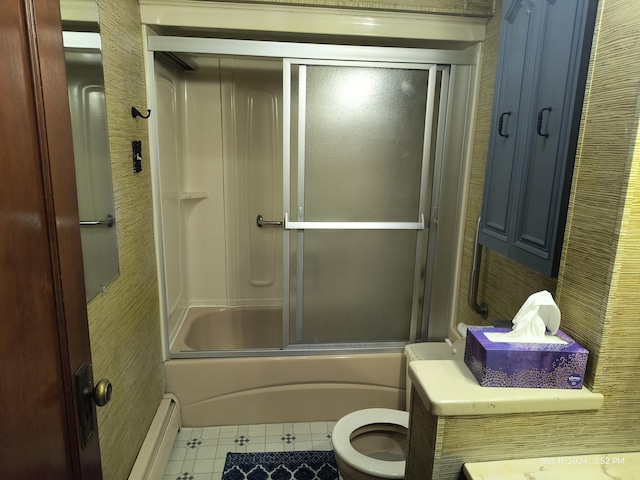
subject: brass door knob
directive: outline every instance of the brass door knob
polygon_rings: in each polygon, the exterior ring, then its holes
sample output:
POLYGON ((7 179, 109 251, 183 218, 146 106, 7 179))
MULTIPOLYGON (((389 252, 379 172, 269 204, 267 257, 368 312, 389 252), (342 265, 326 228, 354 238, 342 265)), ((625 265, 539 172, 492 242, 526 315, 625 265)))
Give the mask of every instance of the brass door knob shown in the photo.
POLYGON ((112 394, 112 385, 109 380, 103 378, 96 383, 94 389, 85 391, 86 395, 92 398, 96 405, 100 407, 106 405, 110 401, 112 394))

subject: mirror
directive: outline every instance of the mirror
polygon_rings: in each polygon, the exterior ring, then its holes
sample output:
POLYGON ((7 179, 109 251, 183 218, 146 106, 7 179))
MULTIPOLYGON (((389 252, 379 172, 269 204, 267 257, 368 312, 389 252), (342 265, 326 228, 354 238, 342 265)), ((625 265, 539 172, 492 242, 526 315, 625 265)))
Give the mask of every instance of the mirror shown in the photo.
POLYGON ((81 231, 86 297, 87 303, 105 289, 119 274, 117 234, 112 184, 107 121, 97 3, 93 0, 61 0, 61 8, 69 101, 71 117, 81 231))

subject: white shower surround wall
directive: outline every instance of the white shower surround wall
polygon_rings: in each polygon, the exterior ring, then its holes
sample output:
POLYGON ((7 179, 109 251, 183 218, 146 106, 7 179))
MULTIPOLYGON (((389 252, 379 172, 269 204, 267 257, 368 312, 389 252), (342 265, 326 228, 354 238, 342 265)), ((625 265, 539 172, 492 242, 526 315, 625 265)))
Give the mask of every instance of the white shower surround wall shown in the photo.
MULTIPOLYGON (((462 49, 452 53, 452 58, 474 58, 464 75, 452 75, 452 81, 463 94, 451 99, 448 111, 447 125, 452 131, 473 132, 482 48, 485 33, 486 19, 440 15, 394 13, 341 9, 183 1, 141 0, 142 21, 146 24, 179 27, 217 28, 295 33, 301 35, 324 33, 343 36, 403 38, 420 42, 443 41, 462 49)), ((436 245, 429 245, 439 251, 434 263, 434 282, 431 288, 433 293, 430 308, 430 318, 443 319, 430 325, 429 338, 444 338, 455 323, 454 316, 462 251, 466 199, 472 143, 471 135, 466 134, 445 140, 446 159, 441 173, 439 216, 430 219, 438 229, 436 245)), ((169 358, 169 336, 175 336, 179 327, 178 323, 190 305, 213 305, 222 303, 223 298, 211 301, 196 300, 175 306, 181 314, 168 329, 164 321, 165 357, 169 358)), ((149 104, 153 109, 156 99, 156 87, 152 81, 154 77, 153 52, 147 55, 149 104)), ((189 52, 203 39, 183 39, 170 50, 189 52)), ((210 191, 187 189, 180 194, 184 199, 197 201, 208 196, 210 191)), ((151 128, 151 146, 152 164, 157 161, 156 132, 151 128)), ((156 217, 158 250, 162 252, 164 248, 160 221, 156 217)), ((168 39, 158 37, 146 26, 146 32, 158 45, 168 39)), ((165 281, 165 266, 159 261, 161 283, 165 281)), ((158 172, 154 165, 154 185, 159 185, 158 172)), ((154 188, 154 202, 159 203, 158 193, 154 188)), ((161 297, 165 298, 165 286, 161 284, 161 297)), ((166 318, 169 313, 164 305, 161 311, 166 318)))
POLYGON ((282 154, 277 129, 281 99, 280 85, 282 74, 281 62, 271 60, 243 60, 238 71, 237 60, 197 57, 198 71, 187 74, 155 62, 156 81, 155 110, 158 116, 159 178, 159 199, 162 209, 161 215, 166 308, 171 342, 176 336, 188 308, 198 306, 261 305, 281 305, 282 283, 281 231, 274 229, 257 229, 254 223, 245 220, 258 211, 270 217, 280 211, 282 200, 273 195, 273 191, 281 191, 282 154), (267 72, 257 80, 247 79, 246 67, 267 72), (261 152, 253 160, 260 168, 247 166, 251 149, 261 152), (245 77, 244 82, 231 81, 231 77, 245 77))

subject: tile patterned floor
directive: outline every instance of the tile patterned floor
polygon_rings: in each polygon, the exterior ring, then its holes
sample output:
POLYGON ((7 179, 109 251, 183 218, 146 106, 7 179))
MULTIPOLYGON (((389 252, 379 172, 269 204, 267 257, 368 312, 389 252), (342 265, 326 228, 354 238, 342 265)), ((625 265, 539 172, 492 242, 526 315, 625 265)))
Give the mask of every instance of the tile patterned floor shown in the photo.
POLYGON ((162 480, 221 480, 227 452, 252 452, 318 450, 331 450, 331 432, 336 422, 302 422, 298 423, 272 424, 192 428, 182 428, 178 434, 162 480))

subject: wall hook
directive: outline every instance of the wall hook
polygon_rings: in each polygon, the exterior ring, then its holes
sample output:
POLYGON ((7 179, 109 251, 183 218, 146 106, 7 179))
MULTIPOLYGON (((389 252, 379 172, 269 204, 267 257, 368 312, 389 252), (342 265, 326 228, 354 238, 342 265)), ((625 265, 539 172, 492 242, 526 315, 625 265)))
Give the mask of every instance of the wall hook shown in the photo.
POLYGON ((133 118, 140 117, 144 119, 150 118, 151 110, 147 110, 147 114, 146 116, 144 115, 138 110, 134 107, 131 108, 131 113, 133 118))

